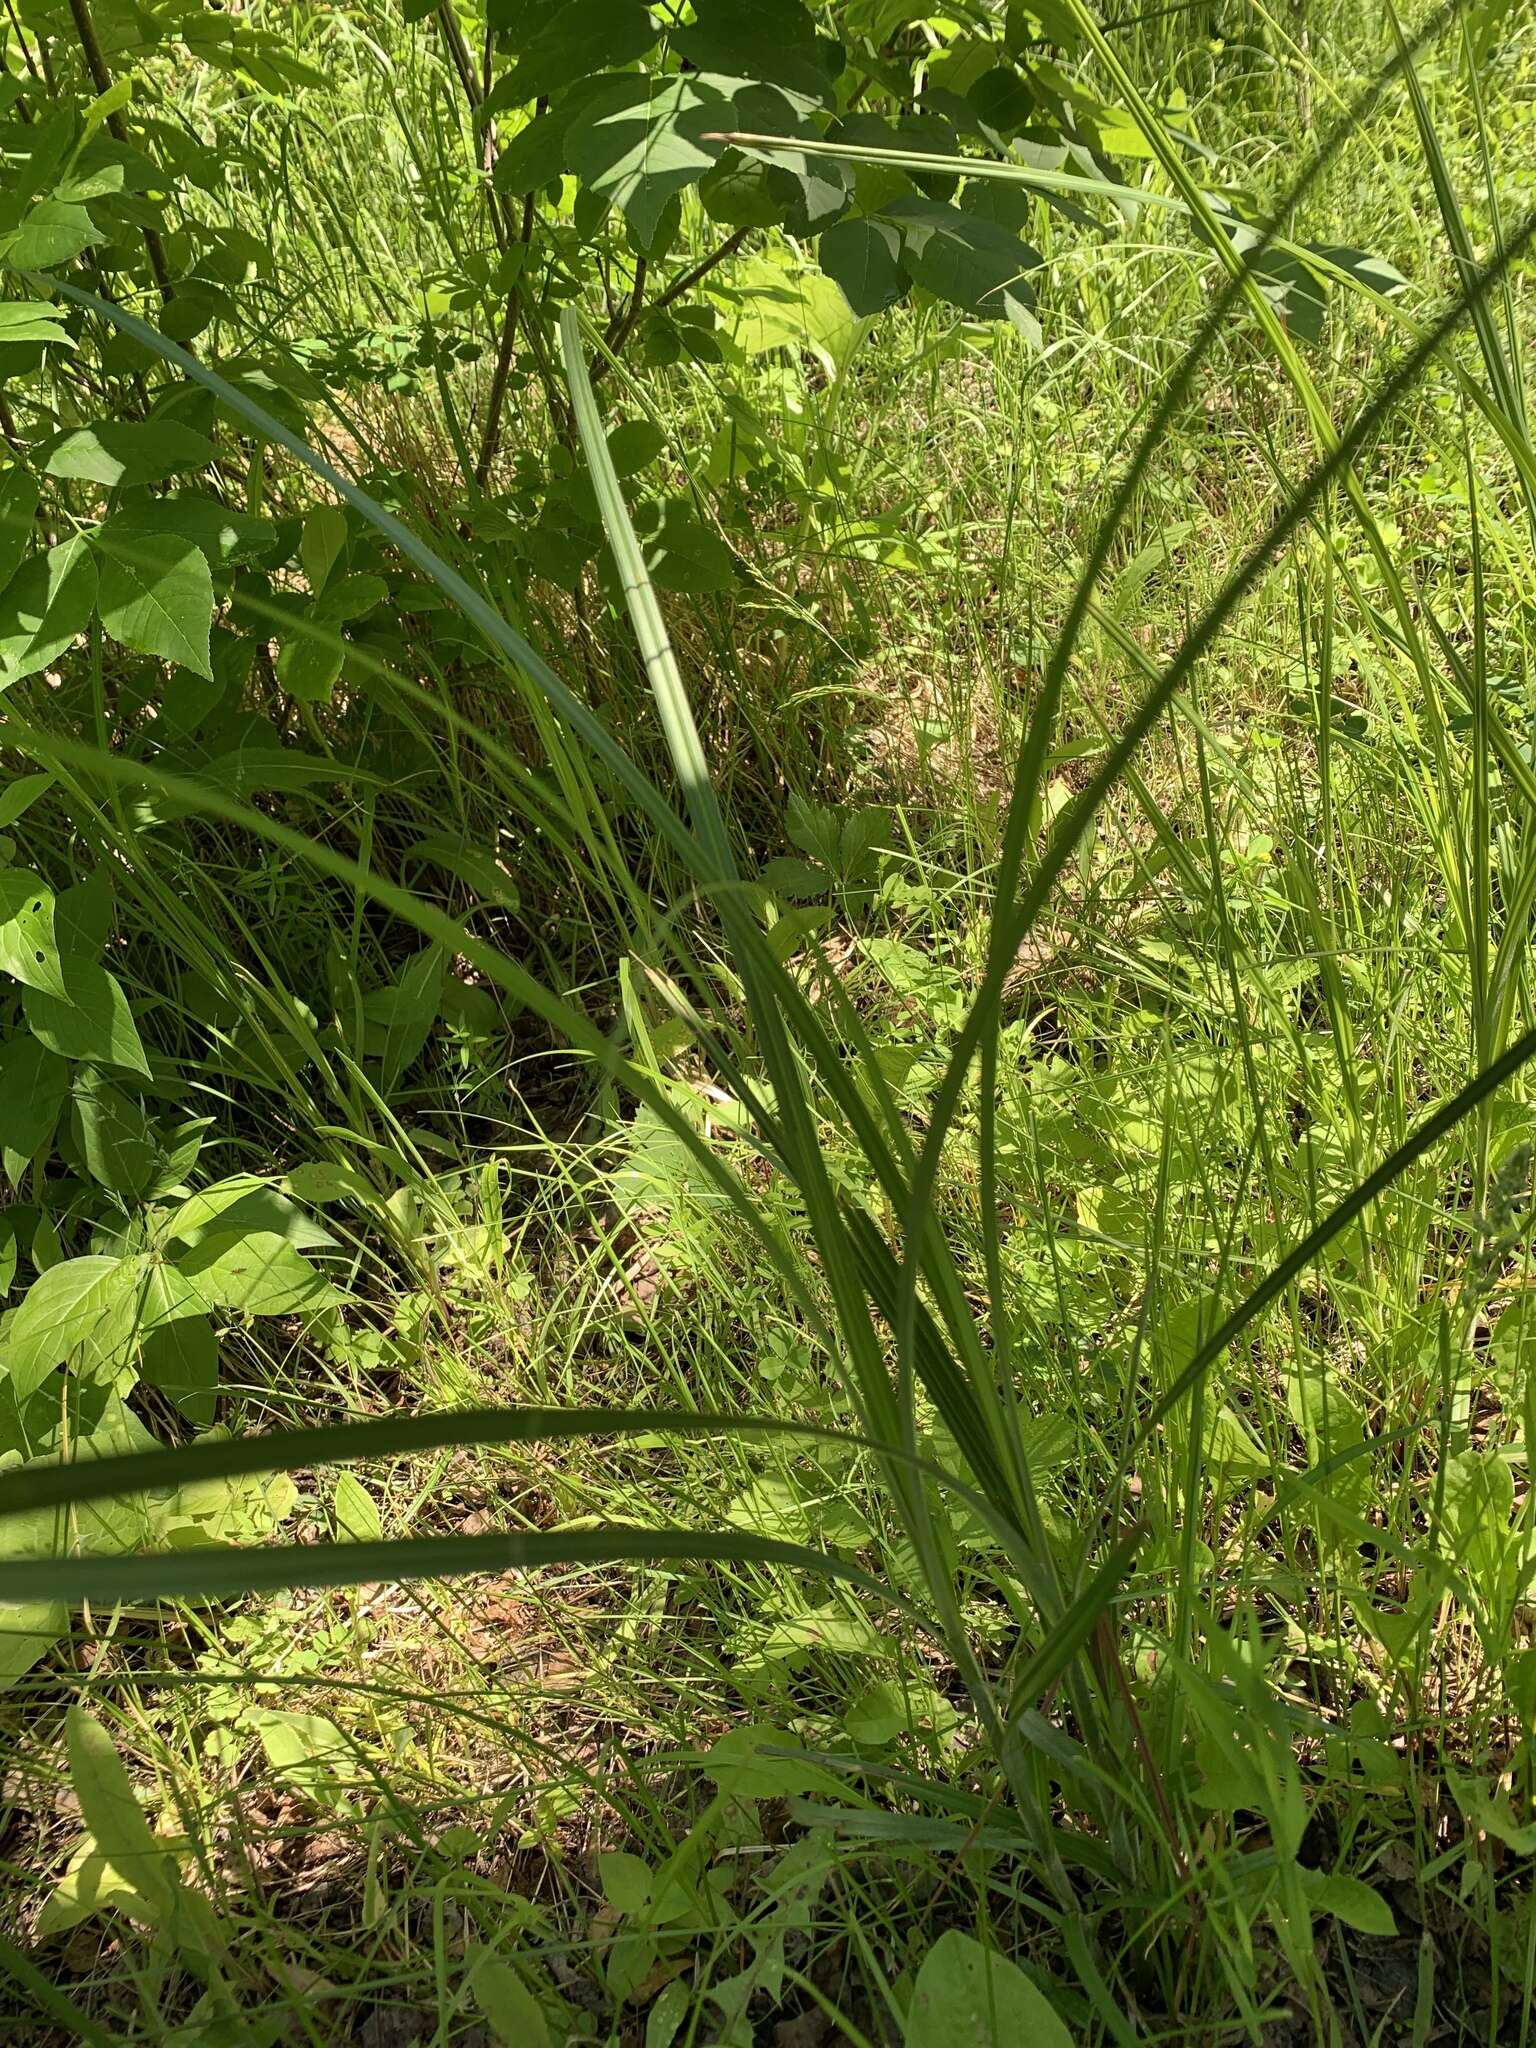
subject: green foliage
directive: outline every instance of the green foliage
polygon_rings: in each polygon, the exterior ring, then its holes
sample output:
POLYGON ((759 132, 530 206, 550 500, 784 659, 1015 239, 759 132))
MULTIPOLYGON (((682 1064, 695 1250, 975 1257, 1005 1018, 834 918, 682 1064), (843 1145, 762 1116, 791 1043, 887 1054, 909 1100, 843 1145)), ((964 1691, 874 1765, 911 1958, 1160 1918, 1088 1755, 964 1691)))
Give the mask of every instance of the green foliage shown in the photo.
POLYGON ((1046 2048, 1067 2048, 1073 2038, 1036 1985, 1008 1958, 989 1952, 971 1937, 954 1928, 940 1938, 924 1959, 913 1989, 905 2032, 906 2048, 942 2048, 947 2042, 957 2048, 984 2048, 1006 2039, 1039 2041, 1046 2048))
MULTIPOLYGON (((1393 178, 1429 174, 1418 238, 1345 188, 1381 95, 1306 141, 1295 52, 1266 17, 1251 78, 1225 40, 1051 0, 927 11, 892 0, 272 7, 25 3, 0 27, 0 748, 0 1672, 22 1746, 70 1775, 80 1826, 18 1924, 42 1943, 100 1918, 125 1953, 149 2031, 264 2042, 306 1998, 336 2032, 429 1954, 437 2033, 750 2042, 844 2000, 849 2038, 1127 2040, 1136 2027, 1260 2036, 1287 2000, 1323 2038, 1359 2021, 1361 1943, 1416 1943, 1419 2039, 1439 1993, 1389 1847, 1421 1836, 1425 1758, 1454 1755, 1425 1886, 1486 1907, 1501 1960, 1531 1948, 1500 1850, 1531 1850, 1529 1215, 1530 654, 1524 589, 1536 480, 1520 372, 1523 252, 1483 112, 1503 19, 1477 9, 1456 68, 1404 73, 1393 178), (243 1798, 263 1777, 283 1827, 356 1847, 356 1940, 295 1931, 286 1884, 251 1902, 243 1798), (597 1616, 558 1716, 525 1644, 541 1597, 597 1616), (442 1632, 383 1681, 385 1636, 409 1609, 442 1632), (452 1579, 504 1605, 461 1631, 452 1579), (527 1898, 506 1882, 505 1849, 542 1864, 527 1898)), ((67 2030, 73 1996, 0 1944, 0 1969, 67 2030)))

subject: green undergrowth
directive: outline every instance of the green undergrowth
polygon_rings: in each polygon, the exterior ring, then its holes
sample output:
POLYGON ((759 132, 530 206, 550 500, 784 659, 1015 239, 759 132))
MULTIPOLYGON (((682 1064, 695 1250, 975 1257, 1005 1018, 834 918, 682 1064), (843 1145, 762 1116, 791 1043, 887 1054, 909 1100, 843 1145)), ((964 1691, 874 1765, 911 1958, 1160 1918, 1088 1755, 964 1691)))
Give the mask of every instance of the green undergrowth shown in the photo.
POLYGON ((1522 10, 1484 3, 1403 27, 1344 8, 997 6, 260 7, 21 3, 0 24, 0 685, 0 1680, 0 2017, 22 2042, 682 2044, 1527 2041, 1536 1997, 1536 1678, 1531 1269, 1536 467, 1522 387, 1536 54, 1522 10))

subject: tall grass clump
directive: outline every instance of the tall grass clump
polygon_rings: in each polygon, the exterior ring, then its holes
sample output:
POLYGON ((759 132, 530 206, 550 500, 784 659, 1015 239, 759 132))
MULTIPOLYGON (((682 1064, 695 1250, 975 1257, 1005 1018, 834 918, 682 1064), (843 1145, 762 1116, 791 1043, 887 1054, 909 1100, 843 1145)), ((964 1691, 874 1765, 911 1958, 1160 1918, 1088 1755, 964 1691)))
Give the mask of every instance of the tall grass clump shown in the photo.
MULTIPOLYGON (((1311 43, 1275 69, 1310 86, 1299 169, 1265 215, 1229 197, 1153 23, 1129 38, 1069 0, 1024 36, 981 9, 999 64, 974 70, 951 23, 911 75, 1035 77, 1069 107, 1060 148, 989 125, 963 153, 941 97, 862 119, 799 69, 729 72, 721 19, 630 27, 596 120, 567 102, 565 30, 436 10, 431 44, 356 10, 173 81, 188 134, 230 122, 229 79, 265 76, 228 175, 267 305, 238 317, 210 276, 165 267, 215 230, 206 189, 170 242, 132 211, 141 286, 118 291, 85 207, 98 131, 132 154, 105 54, 75 10, 92 96, 31 147, 4 302, 96 367, 7 422, 22 591, 0 623, 19 886, 0 962, 19 984, 15 1077, 69 1094, 60 1169, 5 1127, 30 1234, 3 1351, 14 1420, 0 1481, 0 1571, 28 1735, 69 1775, 85 1833, 39 1924, 0 1948, 21 2011, 105 2040, 95 1986, 68 1988, 45 1940, 110 1908, 127 1924, 141 2038, 341 2038, 335 1954, 231 1875, 253 1844, 216 1789, 146 1821, 143 1759, 180 1784, 178 1687, 250 1695, 199 1735, 213 1778, 242 1739, 366 1851, 356 1926, 383 1928, 370 1985, 428 1945, 437 2038, 626 2039, 749 2042, 783 2011, 813 2039, 1340 2039, 1527 2038, 1533 1986, 1528 1390, 1532 817, 1526 580, 1536 484, 1522 373, 1521 287, 1536 216, 1505 204, 1484 83, 1495 10, 1450 7, 1412 28, 1314 132, 1311 43), (881 313, 917 339, 900 408, 921 413, 924 337, 1002 296, 1033 404, 1065 344, 997 238, 1099 229, 1166 234, 1205 280, 1117 426, 1070 567, 1028 593, 1027 663, 994 658, 994 787, 859 807, 762 682, 763 620, 815 660, 886 659, 901 538, 867 521, 862 572, 838 581, 809 558, 848 541, 839 441, 881 313), (658 1587, 607 1648, 665 1640, 680 1706, 656 1741, 599 1775, 514 1835, 538 1871, 442 1875, 432 1736, 400 1736, 398 1764, 277 1701, 275 1666, 216 1646, 233 1601, 302 1592, 313 1624, 397 1586, 432 1611, 452 1581, 617 1587, 658 1587), (709 405, 673 365, 717 325, 681 313, 773 234, 777 283, 744 270, 734 317, 806 342, 778 383, 782 438, 806 470, 786 572, 721 523, 743 396, 695 465, 668 408, 709 405), (302 300, 341 307, 364 276, 383 331, 424 272, 407 416, 370 390, 347 419, 307 393, 302 300), (293 79, 324 57, 406 160, 422 208, 339 209, 293 79), (1380 147, 1435 211, 1417 223, 1438 295, 1309 232, 1359 152, 1380 147), (1211 544, 1159 500, 1213 379, 1254 415, 1235 509, 1211 544), (227 746, 180 747, 174 690, 137 715, 118 651, 170 665, 184 693, 242 661, 227 746), (1427 406, 1449 524, 1434 548, 1408 546, 1384 476, 1427 406), (432 1503, 466 1474, 537 1474, 539 1503, 450 1528, 432 1503), (153 433, 198 437, 227 531, 161 488, 153 433), (544 467, 535 571, 503 540, 522 517, 508 391, 544 467), (684 214, 722 165, 786 219, 684 214), (495 316, 479 386, 436 331, 466 304, 495 316), (588 1869, 558 1850, 583 1804, 617 1818, 588 1869), (269 575, 224 566, 287 521, 293 550, 269 575), (661 1214, 681 1307, 634 1254, 661 1214), (111 877, 112 923, 65 899, 69 872, 111 877), (563 177, 623 212, 610 223, 540 197, 563 177), (123 1631, 166 1626, 162 1668, 136 1673, 123 1631), (1435 92, 1470 107, 1472 149, 1436 129, 1435 92), (1248 658, 1284 677, 1277 704, 1242 705, 1248 658), (277 1474, 328 1505, 299 1541, 277 1474), (1187 580, 1150 624, 1138 614, 1179 553, 1187 580), (413 460, 453 476, 442 504, 407 487, 413 460), (302 231, 298 194, 323 188, 335 229, 302 231), (101 595, 73 624, 59 594, 86 572, 101 595), (670 443, 669 490, 631 483, 670 443), (782 800, 796 855, 763 843, 782 800), (509 1017, 525 1057, 491 1062, 509 1017)), ((821 9, 881 80, 910 25, 821 9)), ((505 1689, 453 1699, 465 1750, 506 1737, 505 1689)), ((414 1730, 433 1700, 371 1681, 361 1632, 349 1684, 414 1730)), ((488 1858, 511 1792, 471 1807, 472 1853, 488 1858)), ((15 28, 36 99, 57 32, 15 28)), ((1022 486, 1002 543, 1032 561, 1022 486)), ((513 1776, 553 1770, 534 1725, 513 1776)), ((334 138, 349 178, 368 162, 352 128, 334 138)))

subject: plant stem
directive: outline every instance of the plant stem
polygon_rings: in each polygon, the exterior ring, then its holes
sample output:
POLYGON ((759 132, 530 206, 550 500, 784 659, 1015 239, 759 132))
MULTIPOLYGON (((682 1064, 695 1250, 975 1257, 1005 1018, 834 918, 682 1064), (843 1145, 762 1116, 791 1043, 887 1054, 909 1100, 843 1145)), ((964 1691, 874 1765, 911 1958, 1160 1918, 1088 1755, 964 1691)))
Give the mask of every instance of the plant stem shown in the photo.
POLYGON ((29 47, 14 5, 14 0, 5 0, 7 15, 13 27, 24 63, 34 78, 40 85, 44 83, 43 77, 29 47))
POLYGON ((636 258, 632 289, 625 304, 610 322, 605 338, 606 346, 615 352, 620 348, 639 318, 648 272, 648 262, 643 254, 636 258))
POLYGON ((721 263, 725 261, 741 247, 750 231, 746 226, 736 230, 708 256, 686 272, 664 291, 653 304, 652 311, 662 310, 690 290, 721 263))
POLYGON ((443 0, 436 11, 450 55, 472 109, 477 109, 483 96, 475 71, 473 60, 452 7, 447 0, 443 0))
MULTIPOLYGON (((651 303, 650 312, 655 313, 663 310, 686 293, 742 246, 750 230, 744 226, 734 231, 722 244, 678 278, 651 303)), ((637 261, 635 285, 627 306, 610 327, 604 340, 611 354, 617 354, 638 322, 647 268, 645 259, 641 256, 637 261)), ((610 357, 601 355, 591 367, 590 376, 594 384, 603 377, 610 366, 610 357)))
MULTIPOLYGON (((481 444, 475 468, 475 482, 483 490, 499 445, 501 426, 522 302, 522 286, 520 278, 509 292, 502 322, 481 444)), ((535 210, 535 194, 531 192, 525 196, 519 241, 525 248, 530 244, 535 210)))
MULTIPOLYGON (((88 0, 68 0, 81 50, 98 95, 108 93, 113 83, 96 31, 88 0)), ((162 241, 156 229, 146 226, 141 231, 150 266, 163 302, 169 302, 174 296, 174 289, 162 241)), ((114 112, 106 116, 106 125, 114 140, 127 146, 128 134, 120 113, 114 112)))

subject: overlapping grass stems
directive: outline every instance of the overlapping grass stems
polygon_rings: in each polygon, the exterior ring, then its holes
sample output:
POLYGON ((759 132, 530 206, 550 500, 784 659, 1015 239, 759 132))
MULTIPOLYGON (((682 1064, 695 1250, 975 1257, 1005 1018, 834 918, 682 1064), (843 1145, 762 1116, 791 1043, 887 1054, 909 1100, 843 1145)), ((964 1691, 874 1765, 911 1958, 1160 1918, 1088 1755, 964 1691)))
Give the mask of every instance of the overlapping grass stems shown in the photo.
MULTIPOLYGON (((741 993, 745 1029, 718 1013, 715 981, 665 921, 654 932, 699 996, 687 1020, 751 1117, 761 1149, 801 1192, 820 1267, 816 1276, 723 1157, 676 1108, 658 1074, 626 1056, 577 1007, 428 903, 251 807, 198 783, 53 735, 5 707, 0 735, 80 793, 148 788, 242 828, 355 889, 463 957, 642 1102, 684 1143, 761 1247, 806 1321, 840 1364, 861 1429, 921 1564, 931 1621, 858 1567, 827 1552, 741 1533, 626 1529, 152 1557, 34 1559, 0 1563, 0 1600, 126 1600, 486 1571, 539 1563, 680 1557, 769 1561, 843 1578, 942 1634, 1008 1782, 1021 1837, 1067 1906, 1075 1890, 1053 1834, 1047 1773, 1069 1757, 1107 1829, 1124 1807, 1148 1811, 1124 1764, 1123 1702, 1106 1669, 1083 1651, 1123 1581, 1135 1539, 1118 1535, 1119 1498, 1066 1557, 1045 1529, 1024 1436, 1000 1255, 995 1111, 1003 982, 1086 828, 1279 549, 1343 491, 1380 568, 1396 638, 1435 705, 1437 653, 1473 715, 1477 766, 1494 757, 1528 799, 1533 777, 1488 699, 1478 635, 1470 664, 1413 604, 1353 469, 1354 459, 1470 312, 1489 382, 1455 370, 1466 398, 1497 431, 1529 492, 1536 474, 1518 383, 1486 313, 1536 232, 1533 215, 1480 268, 1456 245, 1461 292, 1412 342, 1346 433, 1336 432, 1306 368, 1252 270, 1295 205, 1455 8, 1444 9, 1392 59, 1306 168, 1247 261, 1237 256, 1176 147, 1083 7, 1074 13, 1194 223, 1227 267, 1228 279, 1153 410, 1076 584, 1012 774, 983 980, 953 1049, 918 1148, 835 974, 824 975, 829 1024, 767 944, 758 889, 741 868, 603 437, 578 313, 566 311, 561 334, 571 400, 687 815, 636 766, 607 725, 441 555, 246 396, 129 313, 70 286, 39 280, 155 352, 315 473, 456 603, 507 663, 554 747, 572 735, 687 870, 717 919, 741 993), (1212 342, 1244 297, 1307 415, 1321 454, 1155 679, 1099 767, 1031 863, 1041 789, 1068 675, 1116 536, 1212 342), (970 1639, 941 1551, 939 1486, 981 1516, 1031 1598, 1039 1630, 995 1683, 970 1639), (990 1315, 980 1319, 931 1200, 965 1086, 980 1067, 979 1174, 990 1315), (897 1222, 893 1242, 833 1184, 818 1126, 830 1101, 897 1222), (974 1485, 937 1471, 919 1452, 919 1396, 930 1401, 963 1453, 974 1485), (1069 1685, 1072 1740, 1034 1710, 1061 1679, 1069 1685)), ((305 1430, 9 1475, 0 1484, 0 1512, 70 1505, 146 1487, 426 1448, 645 1433, 798 1432, 775 1419, 664 1412, 527 1408, 305 1430)), ((1475 1077, 1389 1154, 1209 1332, 1174 1380, 1126 1433, 1122 1474, 1151 1430, 1202 1383, 1224 1351, 1389 1185, 1536 1053, 1536 1029, 1509 1043, 1526 909, 1536 898, 1536 859, 1528 860, 1475 1012, 1475 1077)), ((890 153, 897 164, 1031 179, 1007 167, 890 153)), ((1489 911, 1471 872, 1475 843, 1462 878, 1470 931, 1487 930, 1489 911)), ((453 716, 438 698, 393 677, 422 717, 453 716)), ((1063 1924, 1094 2002, 1097 1974, 1069 1915, 1063 1924)), ((1443 213, 1453 221, 1448 180, 1435 177, 1443 213)))

